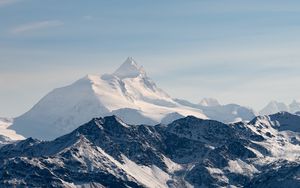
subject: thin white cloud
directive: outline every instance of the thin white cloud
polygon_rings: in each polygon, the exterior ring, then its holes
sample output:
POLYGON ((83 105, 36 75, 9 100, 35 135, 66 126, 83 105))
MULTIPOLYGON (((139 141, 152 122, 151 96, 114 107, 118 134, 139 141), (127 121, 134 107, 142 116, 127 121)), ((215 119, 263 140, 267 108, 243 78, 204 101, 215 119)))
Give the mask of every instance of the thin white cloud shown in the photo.
POLYGON ((0 0, 0 7, 15 3, 21 1, 19 0, 0 0))
POLYGON ((62 21, 56 20, 45 20, 47 21, 34 22, 21 25, 16 27, 10 31, 14 34, 18 34, 33 31, 43 29, 55 27, 62 26, 64 23, 62 21))

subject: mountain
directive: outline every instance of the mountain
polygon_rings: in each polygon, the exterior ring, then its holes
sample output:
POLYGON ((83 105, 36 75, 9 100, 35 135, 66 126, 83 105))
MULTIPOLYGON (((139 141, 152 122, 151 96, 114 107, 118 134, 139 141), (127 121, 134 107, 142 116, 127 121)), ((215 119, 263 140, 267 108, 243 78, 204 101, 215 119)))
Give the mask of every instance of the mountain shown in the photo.
POLYGON ((281 111, 285 111, 288 112, 289 110, 289 109, 288 105, 284 104, 285 103, 275 101, 271 101, 271 102, 267 104, 267 106, 262 109, 259 113, 262 115, 267 115, 276 113, 281 111))
POLYGON ((42 187, 46 185, 50 187, 249 187, 300 187, 299 173, 300 165, 300 134, 299 130, 300 116, 287 113, 280 113, 269 116, 258 116, 248 123, 244 122, 225 124, 217 121, 200 119, 190 116, 179 119, 167 125, 162 124, 154 126, 142 125, 128 125, 115 116, 111 116, 103 118, 95 118, 68 134, 51 141, 41 141, 30 138, 0 148, 0 187, 18 186, 23 187, 42 187))
POLYGON ((291 104, 288 105, 284 103, 275 101, 271 101, 271 102, 267 104, 267 106, 263 108, 260 112, 261 115, 268 115, 283 111, 290 112, 290 113, 294 113, 298 111, 300 111, 300 102, 296 100, 293 100, 291 104))
POLYGON ((215 99, 204 99, 199 103, 201 104, 194 104, 188 101, 181 99, 173 99, 177 102, 182 105, 191 107, 192 108, 200 109, 208 118, 226 123, 242 121, 249 121, 253 119, 256 115, 256 112, 250 108, 246 107, 236 104, 230 104, 222 105, 215 99))
POLYGON ((12 123, 13 120, 9 118, 0 118, 0 147, 6 144, 11 143, 18 140, 22 140, 25 139, 22 135, 16 134, 16 132, 15 131, 8 128, 12 123))
POLYGON ((80 125, 88 121, 94 117, 113 115, 119 115, 125 122, 133 124, 149 124, 154 125, 160 123, 163 118, 171 113, 177 113, 183 116, 191 115, 202 118, 207 118, 200 109, 191 108, 180 104, 175 101, 165 92, 161 89, 157 87, 155 83, 148 77, 144 69, 138 65, 132 58, 128 58, 113 74, 105 74, 101 76, 93 75, 89 75, 68 86, 56 89, 51 92, 44 97, 30 110, 21 116, 14 119, 14 123, 10 128, 15 130, 26 137, 31 137, 48 140, 52 139, 72 131, 80 125))

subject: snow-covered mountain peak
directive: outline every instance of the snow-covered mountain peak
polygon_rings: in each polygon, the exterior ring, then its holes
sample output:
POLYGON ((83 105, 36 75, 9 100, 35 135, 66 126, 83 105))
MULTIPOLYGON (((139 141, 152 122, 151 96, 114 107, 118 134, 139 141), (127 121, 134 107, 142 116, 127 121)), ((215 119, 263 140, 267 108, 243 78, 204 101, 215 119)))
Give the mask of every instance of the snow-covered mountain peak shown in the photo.
POLYGON ((249 124, 255 125, 260 127, 262 125, 268 125, 265 127, 272 127, 280 131, 289 131, 300 132, 300 128, 299 124, 300 120, 300 116, 283 111, 275 114, 269 115, 259 116, 253 119, 249 124))
POLYGON ((142 66, 139 66, 136 62, 132 57, 128 57, 126 60, 113 74, 121 79, 128 78, 134 78, 140 76, 140 75, 145 76, 146 76, 146 73, 142 66))
MULTIPOLYGON (((167 115, 171 113, 176 112, 183 115, 192 115, 202 118, 207 118, 200 109, 194 109, 177 103, 166 93, 162 89, 158 88, 154 82, 148 77, 142 67, 138 66, 132 58, 128 58, 115 73, 111 74, 97 75, 87 75, 70 85, 61 88, 55 89, 40 100, 30 111, 15 119, 14 124, 10 127, 19 133, 27 137, 31 136, 45 140, 49 140, 68 132, 94 117, 102 117, 110 115, 119 115, 125 123, 136 124, 145 123, 153 125, 158 124, 167 115)), ((175 120, 172 117, 170 121, 175 120)))
POLYGON ((217 99, 211 98, 203 98, 200 102, 199 104, 203 106, 220 106, 220 104, 217 99))
POLYGON ((300 111, 300 101, 296 99, 294 99, 290 104, 286 104, 286 103, 274 101, 274 100, 267 104, 267 106, 263 108, 260 112, 260 115, 267 115, 274 114, 278 112, 284 111, 288 112, 293 113, 300 111))
POLYGON ((214 99, 206 99, 206 106, 202 106, 198 104, 191 104, 174 99, 156 85, 146 74, 143 68, 137 64, 135 60, 129 57, 115 72, 111 74, 93 75, 89 74, 70 85, 55 89, 40 100, 32 109, 21 116, 16 118, 10 128, 15 130, 26 137, 33 137, 45 140, 53 139, 74 129, 93 118, 106 116, 117 115, 125 122, 133 125, 138 124, 142 124, 155 125, 161 122, 166 124, 171 122, 184 116, 192 115, 199 118, 205 119, 209 118, 214 119, 218 119, 224 122, 231 122, 237 118, 249 120, 253 118, 254 114, 248 109, 235 105, 219 105, 218 101, 214 99))
POLYGON ((128 128, 129 126, 124 122, 119 117, 115 115, 111 115, 113 116, 107 116, 103 118, 95 118, 93 119, 94 123, 98 125, 98 126, 103 125, 108 127, 110 126, 119 127, 123 127, 128 128))
POLYGON ((261 115, 268 115, 276 113, 282 111, 289 111, 289 106, 284 103, 275 101, 276 100, 274 100, 269 103, 268 104, 265 108, 263 108, 260 112, 261 115))

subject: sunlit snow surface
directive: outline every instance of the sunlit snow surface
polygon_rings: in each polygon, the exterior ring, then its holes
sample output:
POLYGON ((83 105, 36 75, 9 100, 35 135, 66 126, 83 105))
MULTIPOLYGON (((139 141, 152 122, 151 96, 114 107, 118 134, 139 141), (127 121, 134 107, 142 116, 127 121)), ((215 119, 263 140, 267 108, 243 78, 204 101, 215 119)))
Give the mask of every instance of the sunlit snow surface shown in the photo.
POLYGON ((0 147, 5 144, 7 144, 17 140, 21 140, 25 139, 22 135, 16 134, 16 132, 15 131, 8 128, 11 124, 12 124, 13 120, 8 118, 0 118, 0 147))
POLYGON ((203 114, 201 109, 197 109, 182 105, 173 100, 170 96, 160 89, 156 85, 146 74, 144 70, 135 63, 132 58, 128 58, 114 74, 106 74, 101 76, 95 75, 89 75, 66 87, 55 89, 43 98, 29 111, 23 115, 15 119, 14 123, 11 128, 15 130, 19 133, 27 137, 31 136, 35 138, 46 139, 53 139, 71 131, 86 122, 95 117, 102 117, 114 114, 118 115, 126 122, 132 124, 147 124, 154 125, 160 123, 163 118, 168 116, 168 122, 172 121, 170 114, 175 112, 181 115, 179 117, 190 115, 205 119, 208 117, 203 114))

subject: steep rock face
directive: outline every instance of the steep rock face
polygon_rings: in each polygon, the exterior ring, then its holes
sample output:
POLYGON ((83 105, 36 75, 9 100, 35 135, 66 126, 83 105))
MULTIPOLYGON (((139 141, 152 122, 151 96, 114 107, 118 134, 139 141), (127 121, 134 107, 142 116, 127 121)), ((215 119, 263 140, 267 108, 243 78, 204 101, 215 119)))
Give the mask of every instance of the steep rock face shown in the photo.
POLYGON ((253 178, 251 183, 250 183, 244 186, 248 188, 250 188, 259 187, 257 188, 272 187, 276 188, 289 187, 296 188, 300 186, 299 175, 300 171, 300 167, 299 162, 283 161, 278 161, 280 162, 269 164, 266 168, 266 170, 254 178, 253 178))
POLYGON ((68 134, 49 142, 42 142, 31 138, 0 148, 0 186, 6 186, 18 185, 23 186, 41 186, 47 181, 52 187, 78 187, 82 186, 107 187, 186 187, 190 186, 199 187, 279 187, 285 183, 291 187, 299 185, 299 175, 298 171, 300 150, 300 134, 296 128, 300 123, 299 116, 286 113, 280 113, 269 116, 260 116, 248 123, 242 122, 230 124, 225 124, 217 121, 200 119, 190 116, 175 121, 167 125, 162 124, 154 126, 142 125, 128 125, 115 116, 111 116, 103 118, 95 118, 68 134))
POLYGON ((0 159, 1 163, 6 165, 0 166, 3 177, 0 181, 2 185, 40 186, 44 183, 40 179, 45 175, 49 176, 49 180, 53 186, 63 187, 68 186, 74 187, 84 185, 89 186, 128 187, 139 187, 147 185, 147 187, 162 187, 166 186, 166 179, 161 182, 159 174, 168 179, 168 174, 160 169, 166 168, 162 155, 157 151, 155 147, 150 147, 148 143, 154 144, 160 141, 151 134, 155 127, 137 126, 130 127, 114 116, 104 118, 94 119, 85 125, 80 127, 71 133, 50 142, 42 142, 32 139, 28 139, 12 145, 6 145, 1 150, 0 159), (25 175, 22 171, 30 165, 30 176, 25 175), (19 176, 18 182, 14 182, 15 177, 19 176), (38 174, 38 178, 34 178, 34 174, 38 174), (44 173, 45 169, 51 172, 44 173), (151 164, 156 166, 150 168, 151 164), (12 167, 18 166, 17 169, 12 167))
POLYGON ((300 120, 300 116, 299 116, 295 114, 291 114, 287 112, 281 112, 267 116, 259 116, 250 122, 255 125, 260 124, 269 126, 277 130, 282 131, 287 131, 300 132, 300 126, 299 124, 300 120))

